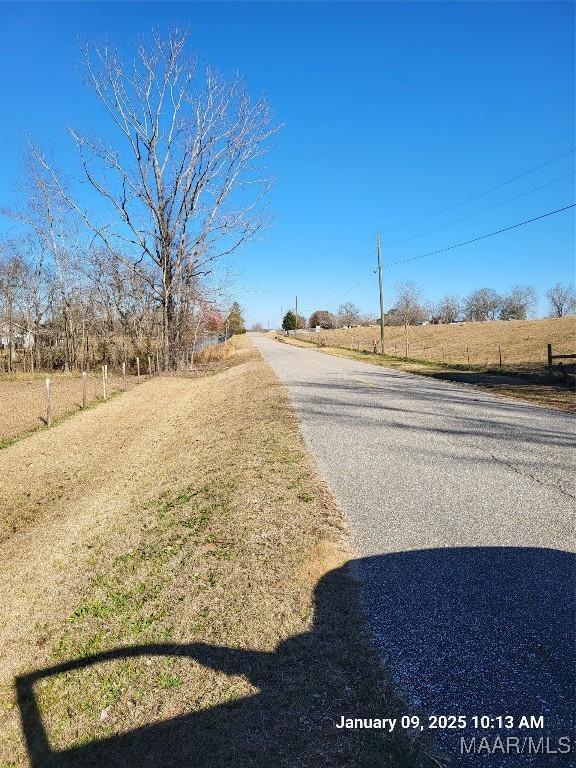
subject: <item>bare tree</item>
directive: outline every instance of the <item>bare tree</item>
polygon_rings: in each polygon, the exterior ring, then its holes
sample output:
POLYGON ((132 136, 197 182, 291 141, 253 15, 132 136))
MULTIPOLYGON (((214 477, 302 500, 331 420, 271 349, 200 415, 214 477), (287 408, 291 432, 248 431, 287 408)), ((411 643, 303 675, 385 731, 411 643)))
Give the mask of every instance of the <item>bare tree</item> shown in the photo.
POLYGON ((396 295, 393 312, 401 324, 405 325, 412 325, 425 319, 427 313, 422 304, 422 293, 420 288, 412 281, 398 282, 394 287, 396 295))
POLYGON ((479 321, 495 320, 502 305, 502 300, 499 294, 495 290, 488 288, 474 290, 464 301, 464 312, 466 319, 470 320, 479 321))
POLYGON ((7 349, 7 368, 9 373, 12 368, 17 332, 19 315, 22 311, 22 297, 27 275, 27 266, 15 244, 9 242, 3 244, 0 250, 0 334, 7 349))
POLYGON ((436 307, 435 313, 441 322, 446 323, 452 323, 457 321, 461 314, 461 301, 459 297, 453 295, 447 294, 440 301, 436 307))
POLYGON ((349 302, 342 305, 338 308, 337 315, 338 323, 342 326, 349 326, 358 325, 360 318, 360 311, 358 307, 352 303, 349 302))
POLYGON ((501 320, 525 320, 532 314, 537 304, 538 299, 535 289, 529 286, 515 285, 507 294, 502 297, 502 302, 499 315, 501 320))
POLYGON ((43 156, 39 158, 61 191, 112 257, 128 262, 148 285, 161 308, 164 364, 167 368, 174 364, 176 305, 175 293, 178 285, 211 271, 213 260, 232 253, 263 226, 266 218, 261 203, 270 186, 268 180, 262 176, 258 164, 266 150, 267 140, 276 129, 271 124, 269 107, 263 99, 252 101, 240 76, 227 80, 209 68, 201 73, 194 59, 186 54, 187 35, 174 30, 164 37, 154 33, 151 44, 139 44, 133 63, 124 62, 109 46, 88 45, 84 59, 88 83, 107 112, 117 137, 111 146, 107 141, 72 130, 86 179, 108 208, 109 220, 100 222, 69 195, 43 156))
POLYGON ((552 312, 551 313, 552 317, 563 317, 569 314, 576 312, 576 293, 573 285, 563 285, 558 283, 546 293, 546 297, 548 298, 552 312))

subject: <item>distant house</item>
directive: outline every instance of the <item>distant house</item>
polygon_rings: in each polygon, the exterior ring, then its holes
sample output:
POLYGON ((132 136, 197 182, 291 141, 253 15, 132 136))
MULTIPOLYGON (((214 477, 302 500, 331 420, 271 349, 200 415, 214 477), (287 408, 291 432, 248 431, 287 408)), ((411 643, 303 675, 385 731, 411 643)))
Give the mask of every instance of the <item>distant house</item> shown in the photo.
MULTIPOLYGON (((34 334, 25 328, 17 324, 12 324, 12 346, 16 349, 31 349, 34 345, 34 334)), ((0 322, 0 349, 6 349, 10 342, 10 325, 6 322, 0 322)))

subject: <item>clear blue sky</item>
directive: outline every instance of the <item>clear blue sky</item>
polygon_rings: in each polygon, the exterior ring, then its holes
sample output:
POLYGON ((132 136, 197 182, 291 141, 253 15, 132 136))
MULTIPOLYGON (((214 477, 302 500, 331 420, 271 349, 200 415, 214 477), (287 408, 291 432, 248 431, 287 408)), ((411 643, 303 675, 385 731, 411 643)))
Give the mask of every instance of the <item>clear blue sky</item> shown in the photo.
MULTIPOLYGON (((192 45, 201 57, 227 73, 236 68, 244 74, 252 92, 266 94, 283 128, 266 163, 277 181, 270 201, 277 218, 260 242, 248 246, 235 261, 238 297, 245 307, 248 321, 279 323, 281 309, 293 305, 296 293, 305 313, 351 300, 367 311, 378 311, 377 281, 374 272, 376 232, 382 231, 384 263, 407 259, 564 206, 575 200, 573 176, 436 232, 430 230, 494 206, 574 171, 574 154, 448 212, 405 227, 389 229, 447 207, 561 155, 574 148, 574 5, 568 2, 204 3, 18 3, 0 4, 2 40, 0 51, 3 115, 0 125, 0 207, 13 203, 21 176, 25 132, 51 150, 60 167, 77 174, 78 166, 66 129, 71 124, 107 136, 108 122, 77 73, 77 40, 105 37, 125 44, 156 26, 185 25, 192 31, 192 45)), ((557 281, 573 281, 574 217, 570 211, 458 250, 384 269, 388 306, 395 281, 414 279, 432 301, 447 292, 462 294, 486 285, 503 291, 516 282, 532 284, 540 294, 557 281)))

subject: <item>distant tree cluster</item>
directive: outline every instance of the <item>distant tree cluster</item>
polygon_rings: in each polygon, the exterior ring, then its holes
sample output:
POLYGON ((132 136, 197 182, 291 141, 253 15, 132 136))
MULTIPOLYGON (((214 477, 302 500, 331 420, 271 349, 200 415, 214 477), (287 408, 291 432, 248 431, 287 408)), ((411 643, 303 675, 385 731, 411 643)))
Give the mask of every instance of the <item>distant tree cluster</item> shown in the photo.
MULTIPOLYGON (((490 288, 476 289, 464 298, 448 293, 435 305, 424 300, 421 288, 412 281, 396 283, 394 291, 395 297, 392 308, 385 313, 384 320, 386 325, 412 325, 425 322, 440 323, 451 323, 463 321, 525 320, 534 314, 538 299, 535 289, 531 286, 515 285, 504 295, 490 288)), ((372 315, 362 314, 359 308, 350 302, 340 306, 336 314, 323 310, 317 310, 309 317, 308 324, 310 328, 320 327, 324 329, 376 324, 380 320, 372 315)), ((576 293, 573 286, 558 283, 545 294, 549 302, 551 317, 562 317, 576 312, 576 293)))

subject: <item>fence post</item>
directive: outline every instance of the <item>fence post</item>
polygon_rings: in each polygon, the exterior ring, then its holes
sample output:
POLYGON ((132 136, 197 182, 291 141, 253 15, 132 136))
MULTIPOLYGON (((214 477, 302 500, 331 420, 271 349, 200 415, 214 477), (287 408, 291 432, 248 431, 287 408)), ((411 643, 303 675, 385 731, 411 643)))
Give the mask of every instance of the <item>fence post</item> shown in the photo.
POLYGON ((107 365, 102 365, 102 379, 103 395, 103 399, 107 401, 107 365))
POLYGON ((442 343, 441 348, 442 356, 442 360, 443 362, 445 361, 445 357, 444 346, 442 343))
POLYGON ((152 378, 152 360, 150 354, 148 357, 148 361, 149 377, 152 378))
POLYGON ((87 372, 83 370, 82 375, 82 408, 84 409, 86 408, 87 392, 87 372))
POLYGON ((137 382, 139 385, 140 381, 140 362, 139 357, 136 357, 137 375, 137 382))
POLYGON ((159 356, 159 352, 160 351, 156 350, 156 375, 158 376, 160 375, 159 356))
POLYGON ((466 349, 467 355, 467 360, 469 366, 470 364, 470 359, 469 348, 467 345, 466 349))
POLYGON ((552 344, 548 342, 547 347, 547 354, 548 374, 551 378, 552 376, 552 344))
POLYGON ((123 388, 125 392, 126 390, 126 363, 125 360, 122 364, 123 385, 123 388))
POLYGON ((51 382, 50 378, 46 378, 45 383, 46 407, 46 423, 49 428, 52 422, 51 394, 51 382))
POLYGON ((499 351, 499 367, 502 368, 502 357, 501 346, 499 343, 498 347, 499 351))

